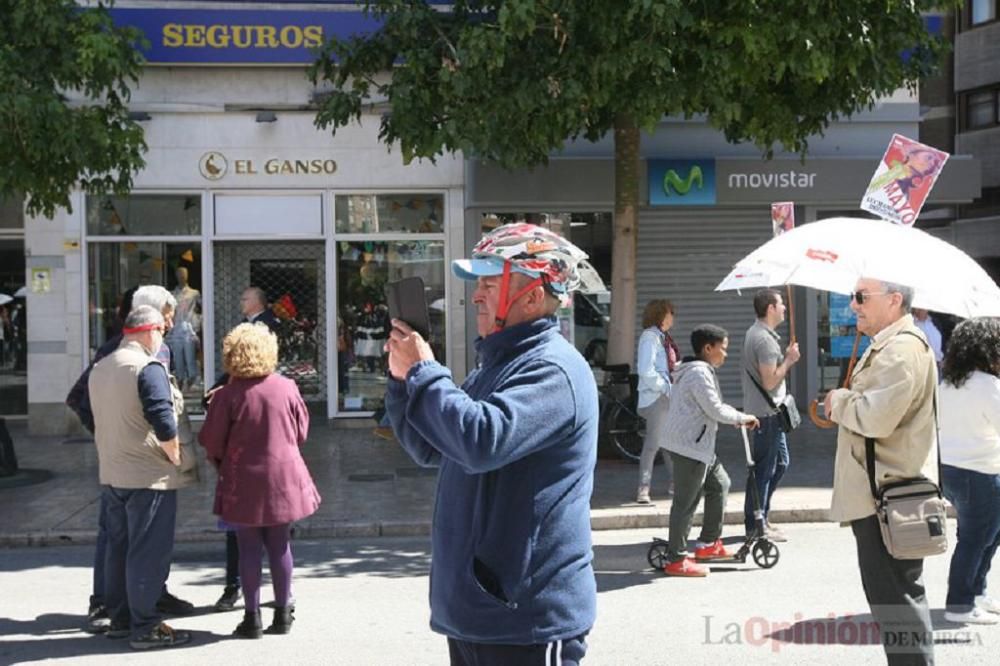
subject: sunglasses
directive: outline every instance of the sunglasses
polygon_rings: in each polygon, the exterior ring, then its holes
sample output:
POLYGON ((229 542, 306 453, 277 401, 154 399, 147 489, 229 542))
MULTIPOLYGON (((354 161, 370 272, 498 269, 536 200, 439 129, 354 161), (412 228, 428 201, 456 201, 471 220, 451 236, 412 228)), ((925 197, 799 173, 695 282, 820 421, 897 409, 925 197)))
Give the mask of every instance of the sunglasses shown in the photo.
POLYGON ((873 296, 881 295, 885 295, 890 292, 872 292, 866 293, 862 291, 856 291, 851 295, 851 299, 859 305, 863 305, 865 301, 873 296))

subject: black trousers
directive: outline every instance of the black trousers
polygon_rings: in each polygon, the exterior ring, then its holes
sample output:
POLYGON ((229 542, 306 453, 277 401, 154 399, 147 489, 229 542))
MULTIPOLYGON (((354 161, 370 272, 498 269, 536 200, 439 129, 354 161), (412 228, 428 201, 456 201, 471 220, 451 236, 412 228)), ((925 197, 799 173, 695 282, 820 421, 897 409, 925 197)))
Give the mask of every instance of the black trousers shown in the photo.
POLYGON ((883 646, 890 666, 901 666, 933 664, 933 629, 922 579, 923 559, 907 560, 893 558, 887 551, 882 540, 877 517, 873 516, 850 522, 856 540, 859 568, 865 593, 874 618, 879 623, 883 646))
POLYGON ((586 633, 576 637, 543 644, 523 645, 509 645, 474 643, 448 638, 448 643, 451 666, 579 666, 587 650, 586 633))

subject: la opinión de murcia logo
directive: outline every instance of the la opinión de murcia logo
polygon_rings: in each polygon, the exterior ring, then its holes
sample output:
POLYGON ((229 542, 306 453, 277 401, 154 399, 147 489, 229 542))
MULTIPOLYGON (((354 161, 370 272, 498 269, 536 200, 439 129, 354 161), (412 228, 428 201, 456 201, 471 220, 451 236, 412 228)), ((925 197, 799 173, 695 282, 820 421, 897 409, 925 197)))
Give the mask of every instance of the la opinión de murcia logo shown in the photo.
POLYGON ((209 180, 218 180, 224 177, 228 170, 228 162, 224 155, 215 151, 211 151, 204 154, 199 161, 199 170, 202 176, 209 180))

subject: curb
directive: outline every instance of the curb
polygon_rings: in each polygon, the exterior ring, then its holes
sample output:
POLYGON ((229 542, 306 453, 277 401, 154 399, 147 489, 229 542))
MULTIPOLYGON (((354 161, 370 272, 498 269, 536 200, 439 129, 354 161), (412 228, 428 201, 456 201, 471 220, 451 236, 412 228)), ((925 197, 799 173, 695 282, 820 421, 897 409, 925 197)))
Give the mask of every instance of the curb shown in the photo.
MULTIPOLYGON (((398 537, 425 537, 431 535, 431 520, 345 521, 334 521, 312 524, 308 522, 295 526, 295 539, 328 539, 398 537)), ((667 528, 669 521, 669 513, 652 506, 648 509, 596 509, 591 511, 591 528, 595 531, 630 529, 667 528)), ((97 530, 50 530, 43 532, 0 534, 0 548, 51 547, 95 544, 97 530)), ((828 509, 810 508, 772 510, 772 517, 776 523, 828 522, 828 509)), ((218 530, 201 528, 181 528, 176 531, 174 543, 197 543, 219 541, 221 534, 218 530)), ((725 525, 743 525, 742 511, 727 511, 724 518, 725 525)), ((695 513, 693 524, 700 525, 704 514, 695 513)))

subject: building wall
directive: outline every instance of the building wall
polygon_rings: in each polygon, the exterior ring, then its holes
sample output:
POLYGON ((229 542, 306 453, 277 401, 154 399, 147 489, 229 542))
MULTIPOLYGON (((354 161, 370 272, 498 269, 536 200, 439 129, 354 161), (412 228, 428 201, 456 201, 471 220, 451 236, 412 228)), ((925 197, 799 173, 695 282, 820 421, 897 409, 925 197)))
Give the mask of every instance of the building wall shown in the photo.
POLYGON ((988 24, 965 29, 957 33, 955 40, 954 60, 955 68, 955 91, 963 91, 988 85, 1000 81, 1000 69, 997 65, 1000 60, 1000 21, 988 24))
MULTIPOLYGON (((982 163, 982 190, 979 197, 958 209, 958 220, 952 225, 954 243, 980 260, 995 279, 1000 279, 1000 125, 970 131, 965 128, 965 119, 960 116, 966 111, 961 101, 966 93, 979 89, 1000 87, 1000 22, 996 21, 977 26, 968 26, 969 3, 965 3, 954 42, 954 91, 959 116, 956 123, 955 150, 973 156, 982 163)), ((994 105, 994 114, 1000 113, 994 105)))
MULTIPOLYGON (((205 194, 222 191, 266 192, 271 190, 357 192, 424 190, 444 191, 446 199, 446 247, 460 257, 464 247, 463 159, 453 156, 404 164, 400 153, 378 142, 378 116, 364 116, 361 123, 340 129, 335 136, 312 125, 316 112, 307 108, 314 90, 301 68, 196 68, 148 67, 133 95, 132 110, 147 112, 151 118, 143 123, 147 145, 146 168, 135 177, 135 193, 175 190, 205 194), (338 164, 335 174, 263 174, 236 174, 235 159, 253 160, 258 166, 271 157, 286 159, 332 158, 338 164), (201 157, 209 150, 228 156, 229 171, 221 180, 207 181, 198 170, 201 157), (258 108, 275 111, 277 122, 255 122, 258 108)), ((35 433, 65 433, 79 428, 75 417, 63 405, 64 397, 90 357, 84 348, 86 311, 84 236, 84 196, 78 192, 73 198, 73 210, 60 210, 52 219, 28 218, 26 226, 27 280, 35 267, 51 268, 51 291, 43 294, 29 293, 29 328, 28 382, 29 428, 35 433)), ((455 375, 464 376, 465 343, 464 285, 449 276, 448 329, 449 357, 455 360, 455 375)))

